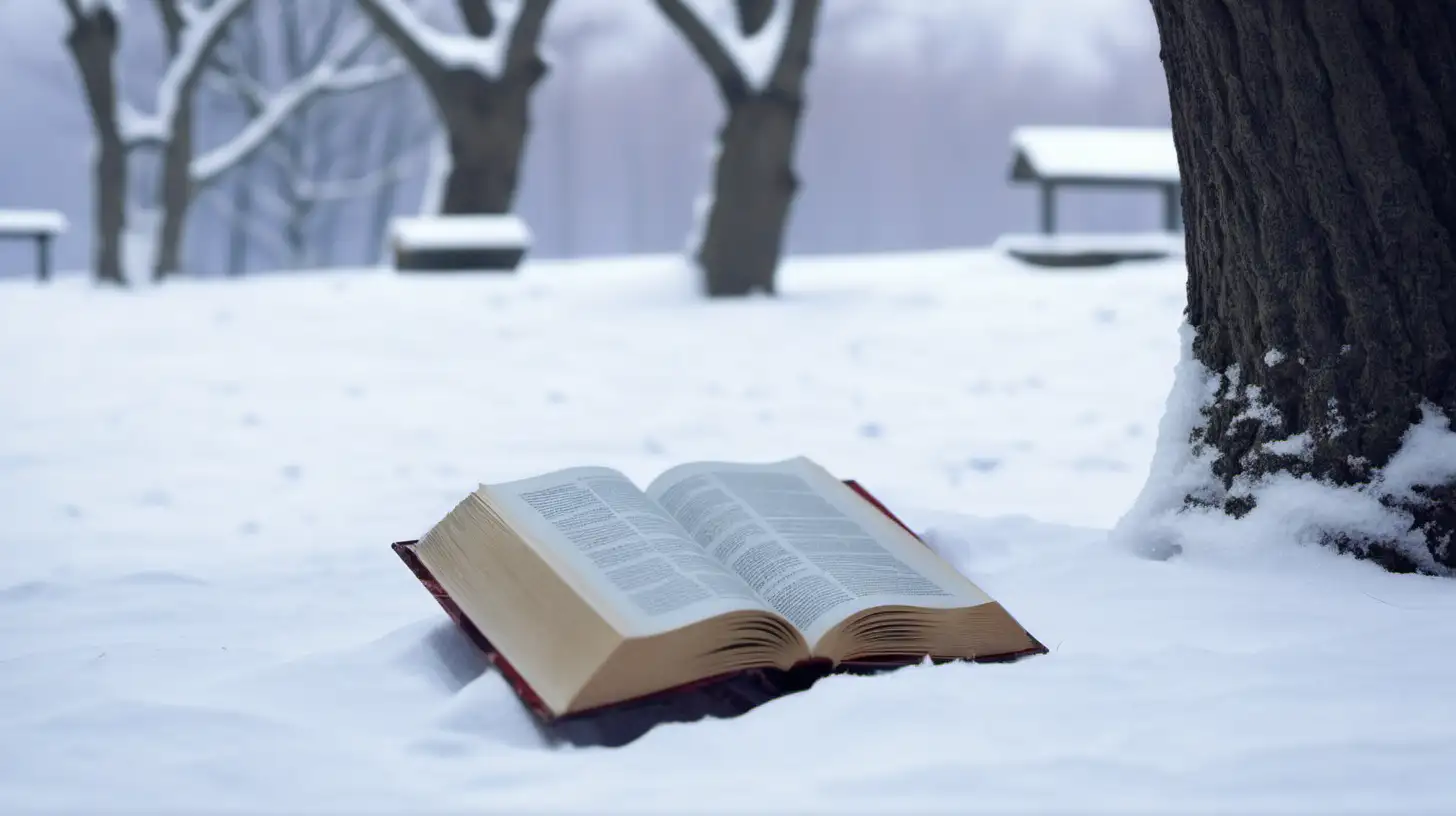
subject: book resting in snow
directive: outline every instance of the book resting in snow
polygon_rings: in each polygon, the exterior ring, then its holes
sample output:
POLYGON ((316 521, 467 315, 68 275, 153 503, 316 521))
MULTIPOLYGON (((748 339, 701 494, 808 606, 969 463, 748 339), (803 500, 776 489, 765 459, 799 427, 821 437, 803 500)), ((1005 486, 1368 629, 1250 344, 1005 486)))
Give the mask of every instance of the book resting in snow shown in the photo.
POLYGON ((460 612, 506 661, 550 715, 563 717, 756 667, 786 669, 815 660, 842 665, 916 662, 921 659, 990 659, 1045 651, 1002 606, 943 561, 872 499, 803 457, 772 464, 693 463, 671 468, 642 490, 615 469, 575 467, 530 479, 479 487, 412 547, 413 554, 460 612))

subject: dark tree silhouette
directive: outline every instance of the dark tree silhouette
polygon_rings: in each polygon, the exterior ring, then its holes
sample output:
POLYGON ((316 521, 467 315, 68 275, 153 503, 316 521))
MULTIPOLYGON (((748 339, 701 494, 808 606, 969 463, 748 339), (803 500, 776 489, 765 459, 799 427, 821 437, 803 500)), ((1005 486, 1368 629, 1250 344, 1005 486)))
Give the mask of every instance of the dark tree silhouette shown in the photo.
POLYGON ((121 251, 127 191, 127 149, 119 125, 115 66, 119 37, 118 20, 108 3, 83 4, 78 0, 66 0, 71 26, 66 42, 80 75, 97 143, 97 154, 94 176, 95 239, 93 265, 97 282, 125 285, 121 251))
POLYGON ((783 48, 762 89, 753 87, 719 37, 681 0, 657 0, 658 7, 688 42, 713 77, 727 110, 727 119, 719 134, 719 150, 714 170, 711 204, 696 253, 704 275, 704 290, 711 296, 733 296, 775 291, 775 274, 783 249, 790 211, 799 183, 792 167, 805 95, 805 83, 820 5, 819 0, 737 0, 736 7, 739 29, 746 36, 758 35, 770 20, 776 2, 791 3, 783 48))
MULTIPOLYGON (((1188 320, 1196 330, 1195 357, 1213 372, 1227 372, 1190 444, 1217 452, 1214 471, 1225 485, 1282 471, 1379 489, 1378 475, 1427 406, 1456 417, 1456 45, 1456 5, 1446 0, 1153 0, 1171 103, 1173 128, 1183 175, 1188 251, 1188 320), (1262 443, 1307 433, 1304 450, 1266 449, 1262 443), (1278 420, 1260 422, 1247 410, 1252 402, 1277 410, 1278 420)), ((1456 488, 1449 482, 1381 499, 1423 533, 1434 563, 1456 568, 1456 488)), ((1332 530, 1327 543, 1371 557, 1391 570, 1412 570, 1419 564, 1396 543, 1332 530)), ((1251 510, 1251 498, 1218 498, 1216 502, 1234 516, 1251 510)))
MULTIPOLYGON (((538 54, 538 44, 552 0, 523 0, 510 30, 505 32, 504 55, 496 75, 480 70, 479 66, 449 63, 421 37, 425 25, 405 5, 381 0, 360 0, 361 8, 419 76, 447 133, 451 163, 440 209, 445 214, 503 214, 511 211, 517 191, 520 165, 529 128, 529 95, 548 70, 538 54)), ((457 9, 470 37, 482 40, 496 36, 500 22, 489 0, 456 0, 457 9)))

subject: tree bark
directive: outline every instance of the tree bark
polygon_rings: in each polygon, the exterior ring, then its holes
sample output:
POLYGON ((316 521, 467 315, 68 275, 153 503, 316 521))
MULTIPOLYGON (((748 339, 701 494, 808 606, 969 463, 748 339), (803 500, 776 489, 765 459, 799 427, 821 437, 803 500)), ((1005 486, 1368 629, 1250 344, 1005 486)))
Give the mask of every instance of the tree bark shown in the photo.
MULTIPOLYGON (((193 116, 192 93, 193 82, 189 82, 178 100, 177 112, 170 135, 163 147, 160 186, 162 215, 153 262, 152 279, 158 282, 180 271, 182 245, 188 211, 193 197, 190 168, 193 152, 193 116)), ((175 0, 155 0, 162 21, 170 59, 176 59, 187 22, 175 0)))
MULTIPOLYGON (((811 58, 811 48, 820 5, 819 0, 778 0, 792 3, 786 39, 778 61, 763 89, 752 89, 722 45, 700 19, 679 0, 658 0, 658 6, 689 42, 715 80, 727 110, 727 120, 719 135, 719 151, 714 169, 713 196, 695 257, 703 273, 703 290, 711 297, 740 296, 759 291, 772 295, 776 290, 776 272, 783 250, 792 204, 799 186, 792 164, 805 97, 805 81, 811 58)), ((773 6, 760 1, 740 0, 738 7, 740 28, 749 35, 764 27, 773 6)))
MULTIPOLYGON (((1444 0, 1153 0, 1170 94, 1173 129, 1183 177, 1183 206, 1188 246, 1188 320, 1196 330, 1195 357, 1223 380, 1191 444, 1217 453, 1214 471, 1226 489, 1281 471, 1344 484, 1367 484, 1388 461, 1427 405, 1456 418, 1456 62, 1456 6, 1444 0), (1263 444, 1307 433, 1303 452, 1269 452, 1263 444)), ((1386 505, 1408 513, 1437 563, 1456 568, 1456 485, 1431 485, 1416 500, 1385 496, 1386 505)), ((1391 570, 1408 571, 1416 566, 1394 543, 1329 531, 1327 543, 1374 559, 1391 570)), ((1236 491, 1214 501, 1236 516, 1252 508, 1252 500, 1236 491)))
POLYGON ((441 209, 442 214, 506 214, 512 211, 518 186, 520 165, 529 128, 529 96, 540 75, 508 73, 498 81, 468 70, 451 70, 426 85, 446 130, 451 159, 451 169, 446 179, 441 209))
POLYGON ((707 294, 714 297, 747 295, 757 291, 773 294, 791 206, 799 185, 791 164, 802 104, 800 100, 761 93, 744 99, 729 107, 728 118, 720 136, 720 152, 714 167, 713 198, 697 253, 707 294))
MULTIPOLYGON (((505 58, 499 76, 489 76, 473 69, 442 64, 376 2, 363 0, 360 7, 418 74, 445 129, 451 162, 440 209, 441 214, 506 214, 512 211, 518 186, 520 165, 530 127, 529 106, 531 92, 548 71, 538 52, 538 44, 552 0, 524 0, 508 38, 505 58)), ((487 0, 456 0, 471 36, 491 36, 497 23, 487 0)))
POLYGON ((117 115, 117 89, 114 70, 118 41, 118 22, 105 4, 88 13, 71 4, 72 26, 67 38, 67 44, 80 74, 97 140, 97 156, 95 168, 95 232, 93 254, 94 275, 97 282, 126 286, 122 257, 122 236, 125 226, 125 207, 128 177, 125 145, 121 136, 117 115))
POLYGON ((152 272, 153 281, 160 281, 181 271, 182 244, 188 215, 193 198, 193 188, 190 167, 193 151, 193 130, 192 103, 189 97, 178 103, 176 123, 163 151, 161 188, 162 214, 152 272))

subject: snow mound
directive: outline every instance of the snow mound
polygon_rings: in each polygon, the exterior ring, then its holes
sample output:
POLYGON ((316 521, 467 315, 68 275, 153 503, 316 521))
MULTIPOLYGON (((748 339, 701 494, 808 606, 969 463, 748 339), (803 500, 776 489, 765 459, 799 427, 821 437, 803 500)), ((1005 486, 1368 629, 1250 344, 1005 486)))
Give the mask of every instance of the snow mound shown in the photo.
MULTIPOLYGON (((1238 387, 1237 368, 1221 376, 1206 369, 1193 355, 1194 329, 1185 324, 1182 329, 1183 350, 1162 423, 1147 485, 1112 534, 1116 543, 1152 558, 1167 558, 1182 552, 1220 559, 1287 559, 1290 546, 1317 546, 1331 530, 1405 545, 1403 551, 1419 568, 1439 575, 1450 571, 1433 559, 1420 532, 1411 530, 1410 515, 1381 503, 1383 495, 1414 501, 1419 487, 1444 484, 1456 478, 1456 435, 1444 413, 1434 406, 1423 406, 1423 420, 1408 431, 1399 450, 1383 470, 1374 474, 1367 485, 1343 486, 1285 473, 1274 474, 1254 483, 1241 479, 1227 492, 1212 471, 1216 450, 1195 455, 1187 445, 1191 434, 1204 423, 1203 410, 1214 400, 1223 379, 1238 387), (1238 520, 1218 510, 1184 507, 1185 496, 1198 496, 1217 503, 1228 493, 1252 497, 1256 506, 1238 520)), ((1244 389, 1250 400, 1246 416, 1278 426, 1282 421, 1275 410, 1260 400, 1256 385, 1244 389)), ((1308 434, 1295 434, 1265 445, 1268 452, 1299 455, 1310 446, 1308 434)))

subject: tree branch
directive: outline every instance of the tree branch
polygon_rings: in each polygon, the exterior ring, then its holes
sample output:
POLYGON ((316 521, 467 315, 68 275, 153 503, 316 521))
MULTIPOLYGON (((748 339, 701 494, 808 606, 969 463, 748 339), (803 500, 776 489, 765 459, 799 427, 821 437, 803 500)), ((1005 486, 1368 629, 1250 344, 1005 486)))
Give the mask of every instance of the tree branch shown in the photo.
POLYGON ((360 31, 357 36, 338 48, 336 54, 322 61, 301 78, 285 86, 266 100, 260 110, 238 134, 223 144, 192 160, 191 169, 194 185, 205 186, 261 147, 289 117, 311 101, 312 97, 322 92, 351 92, 399 77, 403 69, 398 63, 381 66, 369 65, 344 68, 372 44, 368 35, 360 31))
POLYGON ((533 81, 544 75, 546 69, 538 54, 538 48, 547 15, 554 0, 522 0, 523 6, 509 35, 502 74, 512 74, 522 70, 533 72, 533 81))
POLYGON ((775 2, 784 2, 788 0, 736 0, 736 9, 740 30, 743 35, 751 37, 759 33, 768 22, 774 9, 775 2))
POLYGON ((175 56, 180 48, 181 39, 187 23, 186 15, 178 4, 178 0, 154 0, 157 11, 163 22, 163 27, 167 38, 169 54, 175 56))
POLYGON ((425 83, 427 87, 434 87, 444 73, 445 67, 434 55, 421 44, 419 36, 425 25, 413 12, 401 3, 385 2, 381 0, 359 0, 359 7, 380 32, 395 48, 425 83))
POLYGON ((129 146, 165 143, 170 138, 183 96, 191 91, 213 50, 221 40, 229 25, 248 5, 252 0, 219 0, 204 11, 192 13, 180 40, 178 51, 167 67, 158 88, 156 113, 151 117, 134 116, 124 136, 129 146))
POLYGON ((788 28, 778 61, 771 70, 768 86, 780 93, 796 98, 802 95, 805 69, 811 58, 812 43, 822 0, 777 0, 781 2, 792 2, 791 14, 788 28))
POLYGON ((496 31, 497 19, 491 7, 491 0, 457 0, 457 7, 468 31, 477 38, 489 38, 496 31))
POLYGON ((730 107, 736 104, 748 94, 747 81, 724 45, 698 15, 681 0, 655 0, 658 7, 667 18, 688 42, 712 75, 725 102, 730 107))
POLYGON ((70 15, 74 25, 81 25, 87 17, 86 13, 82 10, 79 0, 64 0, 64 4, 70 15))

